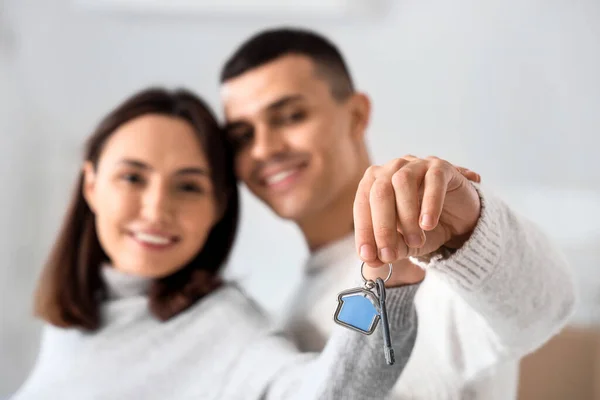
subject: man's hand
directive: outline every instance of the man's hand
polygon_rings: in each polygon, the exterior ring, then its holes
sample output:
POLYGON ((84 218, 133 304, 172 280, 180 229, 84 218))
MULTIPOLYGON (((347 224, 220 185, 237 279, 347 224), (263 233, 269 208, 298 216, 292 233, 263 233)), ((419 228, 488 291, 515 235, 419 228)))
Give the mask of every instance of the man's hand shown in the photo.
POLYGON ((443 245, 457 249, 469 238, 479 219, 481 205, 478 194, 468 180, 479 182, 480 178, 478 174, 435 157, 420 159, 413 156, 406 156, 394 160, 382 166, 373 166, 368 169, 359 185, 354 204, 354 220, 356 245, 359 256, 368 266, 375 267, 412 256, 424 255, 435 251, 443 245))

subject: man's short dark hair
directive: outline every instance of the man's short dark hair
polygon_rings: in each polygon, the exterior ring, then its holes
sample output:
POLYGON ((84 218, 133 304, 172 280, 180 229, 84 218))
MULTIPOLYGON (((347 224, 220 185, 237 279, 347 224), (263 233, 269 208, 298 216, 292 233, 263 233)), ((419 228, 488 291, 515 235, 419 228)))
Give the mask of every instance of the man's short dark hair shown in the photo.
POLYGON ((229 58, 225 63, 220 76, 220 82, 223 83, 256 68, 287 55, 301 55, 310 58, 314 63, 318 74, 330 84, 332 96, 341 101, 354 93, 354 86, 348 69, 340 52, 334 44, 324 37, 314 32, 308 30, 289 28, 276 28, 262 31, 254 35, 242 44, 229 58))

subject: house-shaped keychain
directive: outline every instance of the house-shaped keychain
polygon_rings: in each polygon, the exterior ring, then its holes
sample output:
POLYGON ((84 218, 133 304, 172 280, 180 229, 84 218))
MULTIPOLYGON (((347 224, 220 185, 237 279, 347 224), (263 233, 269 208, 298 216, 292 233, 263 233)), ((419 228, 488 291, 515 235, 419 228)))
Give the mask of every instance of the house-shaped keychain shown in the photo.
POLYGON ((361 288, 356 288, 341 292, 338 296, 338 306, 334 315, 335 322, 350 329, 369 335, 374 332, 380 319, 379 300, 372 291, 361 288))

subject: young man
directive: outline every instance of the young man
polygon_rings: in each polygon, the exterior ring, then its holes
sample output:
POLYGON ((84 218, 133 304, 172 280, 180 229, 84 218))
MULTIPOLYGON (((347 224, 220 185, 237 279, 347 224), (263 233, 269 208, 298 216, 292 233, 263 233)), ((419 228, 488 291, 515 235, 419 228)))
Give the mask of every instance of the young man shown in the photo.
MULTIPOLYGON (((226 63, 221 73, 222 95, 229 136, 236 150, 236 172, 247 187, 279 216, 296 222, 301 230, 312 253, 286 326, 304 350, 320 350, 331 330, 338 292, 356 284, 358 259, 374 268, 394 261, 393 284, 422 282, 415 301, 420 322, 417 339, 411 358, 394 391, 394 397, 416 399, 515 399, 519 359, 543 344, 564 326, 574 305, 574 290, 567 264, 553 245, 529 222, 517 216, 478 182, 478 176, 434 157, 422 159, 407 155, 382 166, 371 166, 364 138, 371 110, 367 95, 357 92, 339 50, 325 38, 306 30, 276 29, 257 34, 241 45, 226 63)), ((368 273, 383 272, 365 267, 368 273)))

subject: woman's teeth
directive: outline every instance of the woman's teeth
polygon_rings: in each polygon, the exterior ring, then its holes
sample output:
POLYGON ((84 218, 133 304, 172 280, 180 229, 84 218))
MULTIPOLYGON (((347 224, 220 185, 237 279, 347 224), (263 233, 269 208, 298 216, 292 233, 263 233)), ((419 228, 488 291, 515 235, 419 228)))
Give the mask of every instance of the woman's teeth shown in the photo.
POLYGON ((172 239, 168 237, 158 235, 139 232, 138 232, 134 234, 134 235, 137 240, 150 244, 160 245, 164 245, 168 244, 172 242, 172 239))

